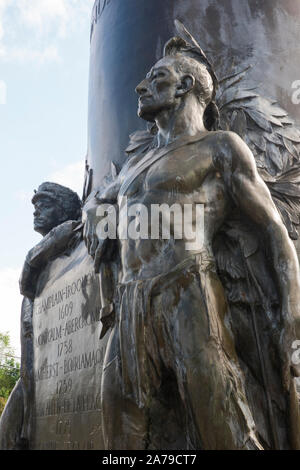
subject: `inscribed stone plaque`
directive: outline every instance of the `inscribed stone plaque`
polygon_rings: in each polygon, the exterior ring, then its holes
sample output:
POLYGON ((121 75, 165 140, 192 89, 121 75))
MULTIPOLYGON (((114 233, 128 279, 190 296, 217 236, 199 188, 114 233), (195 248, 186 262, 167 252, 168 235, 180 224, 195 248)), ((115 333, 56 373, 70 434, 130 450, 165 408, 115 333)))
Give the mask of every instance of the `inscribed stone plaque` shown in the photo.
POLYGON ((100 395, 102 366, 104 357, 106 338, 100 341, 99 337, 101 329, 100 310, 99 277, 94 272, 92 260, 87 253, 82 242, 70 256, 62 256, 52 262, 40 277, 37 295, 34 304, 33 322, 34 330, 34 367, 35 387, 34 434, 31 449, 75 449, 82 450, 103 448, 101 425, 100 395))

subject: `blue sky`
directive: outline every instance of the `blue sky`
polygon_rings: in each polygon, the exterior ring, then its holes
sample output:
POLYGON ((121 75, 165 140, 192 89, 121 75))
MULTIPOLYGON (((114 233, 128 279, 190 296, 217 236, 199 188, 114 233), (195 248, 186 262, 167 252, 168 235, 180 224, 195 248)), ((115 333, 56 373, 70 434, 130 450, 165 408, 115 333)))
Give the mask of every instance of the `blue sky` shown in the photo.
POLYGON ((18 356, 20 352, 19 339, 19 322, 21 297, 18 292, 18 280, 24 259, 28 250, 38 242, 41 237, 32 230, 32 214, 33 210, 30 200, 34 189, 43 181, 53 181, 64 184, 79 192, 81 197, 84 164, 87 142, 87 113, 90 17, 94 0, 0 0, 0 152, 2 175, 0 188, 2 216, 1 220, 0 267, 0 296, 1 300, 0 321, 0 332, 9 332, 18 356))

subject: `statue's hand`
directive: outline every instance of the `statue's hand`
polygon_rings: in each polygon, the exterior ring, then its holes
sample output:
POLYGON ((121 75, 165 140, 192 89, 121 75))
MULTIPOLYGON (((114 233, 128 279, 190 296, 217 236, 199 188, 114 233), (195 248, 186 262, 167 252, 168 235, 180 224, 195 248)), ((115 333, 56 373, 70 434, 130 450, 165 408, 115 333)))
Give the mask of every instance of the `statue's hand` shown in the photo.
POLYGON ((290 374, 295 377, 300 377, 300 363, 299 359, 300 355, 295 351, 295 347, 300 348, 299 323, 298 308, 292 308, 292 306, 287 303, 282 312, 283 327, 279 335, 279 350, 282 362, 283 378, 284 384, 288 389, 290 381, 290 374))
POLYGON ((297 340, 300 340, 300 303, 299 303, 297 311, 295 314, 295 327, 297 340))
POLYGON ((296 377, 300 377, 300 303, 299 303, 294 314, 295 324, 296 339, 297 340, 293 341, 292 348, 292 371, 294 376, 296 377))
POLYGON ((68 246, 76 234, 76 230, 80 229, 80 222, 76 221, 67 221, 52 229, 48 234, 44 236, 42 240, 28 252, 23 267, 19 283, 21 294, 33 300, 35 293, 35 284, 41 268, 52 258, 56 256, 68 247, 68 246))
POLYGON ((49 232, 49 237, 51 237, 56 246, 56 251, 67 246, 75 232, 79 229, 80 229, 80 221, 69 220, 54 228, 49 232))
POLYGON ((100 219, 97 215, 97 211, 100 204, 96 198, 95 195, 91 195, 85 204, 82 211, 83 235, 83 239, 86 245, 89 255, 93 256, 97 247, 98 243, 96 232, 96 228, 98 223, 100 219))
POLYGON ((37 269, 30 266, 30 264, 25 260, 19 281, 19 286, 21 295, 22 295, 29 298, 30 299, 34 299, 35 293, 35 284, 37 279, 38 273, 37 269))
POLYGON ((52 257, 66 248, 74 236, 74 234, 78 226, 80 226, 80 222, 71 220, 63 223, 54 228, 34 247, 28 252, 26 259, 28 265, 35 268, 39 268, 52 257))

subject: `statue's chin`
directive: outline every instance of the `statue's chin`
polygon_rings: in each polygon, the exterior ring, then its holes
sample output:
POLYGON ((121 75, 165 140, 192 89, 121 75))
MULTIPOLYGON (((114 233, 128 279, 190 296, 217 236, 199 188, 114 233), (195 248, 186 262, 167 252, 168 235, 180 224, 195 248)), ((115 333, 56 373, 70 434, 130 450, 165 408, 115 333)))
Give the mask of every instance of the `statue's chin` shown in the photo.
POLYGON ((34 231, 42 235, 43 236, 47 233, 47 229, 43 226, 37 223, 38 224, 34 224, 34 231))
POLYGON ((150 110, 139 108, 138 111, 138 116, 144 120, 151 122, 155 122, 155 118, 154 113, 153 114, 150 110))

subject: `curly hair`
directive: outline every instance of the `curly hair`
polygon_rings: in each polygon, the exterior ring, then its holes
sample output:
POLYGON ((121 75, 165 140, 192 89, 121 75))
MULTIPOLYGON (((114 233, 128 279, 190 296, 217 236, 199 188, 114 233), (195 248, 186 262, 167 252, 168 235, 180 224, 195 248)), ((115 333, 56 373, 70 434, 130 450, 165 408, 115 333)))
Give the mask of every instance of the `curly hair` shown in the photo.
POLYGON ((39 199, 46 198, 50 199, 61 208, 61 223, 68 220, 76 220, 80 219, 81 215, 82 207, 82 203, 79 197, 75 192, 68 188, 59 184, 50 182, 44 182, 39 186, 32 199, 32 205, 39 199))

